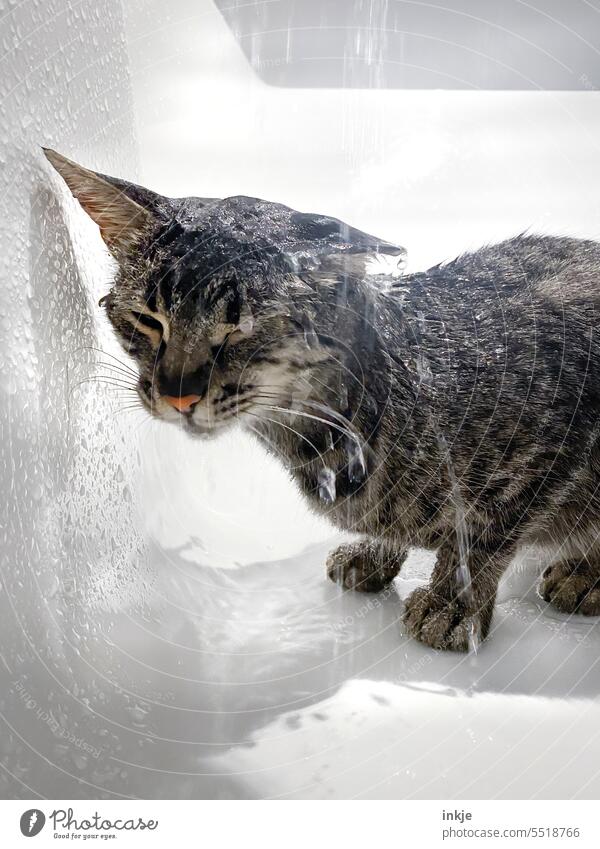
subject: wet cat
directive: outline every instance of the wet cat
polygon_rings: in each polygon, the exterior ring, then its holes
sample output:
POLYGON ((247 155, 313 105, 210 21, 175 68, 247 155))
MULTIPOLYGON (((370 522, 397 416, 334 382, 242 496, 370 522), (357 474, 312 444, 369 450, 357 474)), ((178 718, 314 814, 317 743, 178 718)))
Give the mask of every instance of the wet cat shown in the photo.
POLYGON ((120 269, 103 305, 123 346, 139 366, 139 400, 152 415, 181 427, 192 436, 210 437, 239 422, 283 461, 314 508, 340 527, 363 535, 364 541, 339 547, 327 560, 328 576, 349 589, 377 592, 397 575, 410 545, 438 551, 430 585, 416 590, 406 602, 405 622, 409 632, 434 648, 465 650, 489 631, 499 579, 518 547, 533 542, 560 546, 560 554, 542 576, 541 595, 564 613, 600 614, 600 338, 597 333, 600 298, 600 246, 590 241, 526 235, 488 247, 419 273, 401 276, 366 273, 369 260, 385 254, 400 259, 404 250, 325 216, 300 213, 281 205, 249 197, 168 199, 128 182, 92 172, 49 150, 45 154, 99 228, 120 269))

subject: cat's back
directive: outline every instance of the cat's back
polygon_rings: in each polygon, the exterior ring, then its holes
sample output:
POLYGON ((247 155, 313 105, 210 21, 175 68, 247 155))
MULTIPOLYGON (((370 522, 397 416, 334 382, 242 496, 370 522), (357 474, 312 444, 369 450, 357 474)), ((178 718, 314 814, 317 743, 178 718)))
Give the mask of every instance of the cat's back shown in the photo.
POLYGON ((590 240, 562 237, 530 235, 521 235, 458 257, 453 261, 436 266, 426 271, 430 294, 438 298, 441 305, 449 300, 492 305, 494 300, 525 305, 547 300, 549 306, 600 303, 600 243, 590 240))
POLYGON ((419 350, 425 351, 431 370, 448 397, 456 397, 458 409, 476 399, 480 413, 488 403, 494 408, 485 413, 509 421, 519 417, 523 399, 527 399, 528 416, 539 417, 556 396, 561 398, 568 418, 582 400, 592 409, 600 407, 600 334, 595 332, 600 325, 600 245, 593 241, 559 237, 526 235, 491 245, 403 279, 400 311, 404 318, 406 345, 415 348, 415 362, 419 350))

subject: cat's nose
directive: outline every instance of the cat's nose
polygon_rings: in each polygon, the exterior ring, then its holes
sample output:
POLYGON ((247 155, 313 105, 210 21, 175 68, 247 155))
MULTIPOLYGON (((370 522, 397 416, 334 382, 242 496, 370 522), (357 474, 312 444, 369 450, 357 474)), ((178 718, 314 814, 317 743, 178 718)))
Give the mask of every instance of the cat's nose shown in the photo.
POLYGON ((196 403, 201 400, 201 395, 190 394, 185 396, 175 396, 163 395, 162 398, 172 407, 182 413, 190 412, 196 403))

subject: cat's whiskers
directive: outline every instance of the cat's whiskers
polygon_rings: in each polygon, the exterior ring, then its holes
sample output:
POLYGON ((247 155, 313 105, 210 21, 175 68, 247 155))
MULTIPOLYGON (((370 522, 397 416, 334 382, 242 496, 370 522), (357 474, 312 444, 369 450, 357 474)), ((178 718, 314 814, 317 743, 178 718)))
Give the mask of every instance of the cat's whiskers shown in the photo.
MULTIPOLYGON (((302 404, 306 406, 309 406, 333 417, 345 427, 347 427, 352 424, 352 421, 347 418, 341 413, 333 408, 329 405, 321 403, 313 399, 306 398, 302 399, 295 398, 291 403, 298 404, 302 404)), ((270 387, 266 385, 262 385, 261 388, 278 388, 276 387, 270 387)))
POLYGON ((143 407, 138 403, 133 404, 129 404, 118 408, 113 411, 112 412, 113 417, 128 412, 132 412, 136 411, 143 412, 143 407))
POLYGON ((132 393, 137 393, 136 387, 123 383, 98 376, 90 376, 79 381, 70 387, 68 391, 68 397, 71 399, 76 390, 87 384, 111 388, 111 392, 118 398, 130 398, 132 393))
POLYGON ((278 448, 273 443, 266 435, 256 428, 249 424, 248 423, 247 429, 256 435, 260 440, 264 442, 276 453, 278 448))
MULTIPOLYGON (((351 430, 348 426, 348 421, 346 420, 346 426, 343 426, 334 421, 318 416, 296 408, 287 408, 271 404, 266 405, 262 404, 257 404, 257 406, 261 406, 271 411, 304 418, 324 424, 337 430, 351 439, 359 445, 364 442, 362 436, 355 430, 351 430)), ((272 401, 272 397, 267 394, 257 394, 253 397, 259 399, 263 398, 268 401, 272 401)))
POLYGON ((122 391, 136 391, 136 387, 129 384, 110 379, 110 378, 97 375, 93 375, 82 379, 73 384, 70 390, 70 395, 79 387, 85 384, 101 384, 111 386, 122 391))
MULTIPOLYGON (((286 430, 291 432, 309 445, 318 457, 323 461, 323 455, 316 447, 313 442, 294 428, 279 421, 263 415, 260 416, 251 412, 247 414, 258 420, 264 420, 274 425, 278 425, 286 430)), ((255 428, 249 428, 256 433, 260 434, 255 428)))
POLYGON ((78 383, 101 381, 109 382, 113 384, 130 388, 135 388, 137 384, 134 384, 131 380, 112 373, 104 373, 101 372, 89 374, 82 378, 78 383))
POLYGON ((137 380, 138 374, 125 369, 113 363, 98 360, 94 361, 93 365, 105 368, 112 373, 126 378, 131 379, 135 377, 137 380))
POLYGON ((70 353, 76 353, 83 350, 93 351, 107 357, 111 358, 116 363, 133 376, 137 378, 137 371, 131 366, 121 360, 113 354, 95 346, 82 346, 72 349, 70 353))

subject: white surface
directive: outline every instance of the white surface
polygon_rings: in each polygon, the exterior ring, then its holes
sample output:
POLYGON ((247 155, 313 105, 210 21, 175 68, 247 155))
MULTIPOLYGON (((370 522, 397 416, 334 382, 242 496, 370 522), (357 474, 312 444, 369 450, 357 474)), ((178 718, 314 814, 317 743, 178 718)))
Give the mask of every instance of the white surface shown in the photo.
MULTIPOLYGON (((503 587, 492 636, 476 659, 435 653, 407 638, 400 624, 403 597, 427 575, 428 559, 417 552, 393 590, 376 598, 342 593, 324 578, 329 529, 306 512, 281 471, 235 434, 215 446, 187 443, 176 430, 145 422, 141 413, 117 414, 120 403, 110 388, 82 384, 70 406, 64 352, 82 344, 111 344, 94 303, 108 285, 98 235, 41 165, 36 144, 44 141, 98 169, 136 179, 130 100, 116 3, 83 4, 65 18, 59 0, 52 4, 13 5, 2 24, 9 51, 2 76, 3 237, 2 455, 5 544, 2 561, 2 788, 5 795, 186 797, 253 796, 570 797, 599 795, 599 636, 597 621, 560 618, 535 596, 536 562, 521 568, 503 587)), ((209 3, 137 1, 125 5, 143 181, 168 194, 255 194, 335 215, 407 246, 413 268, 527 227, 598 236, 599 94, 525 94, 287 91, 263 87, 252 74, 219 16, 209 3)), ((85 376, 86 358, 75 362, 75 375, 85 376)))

